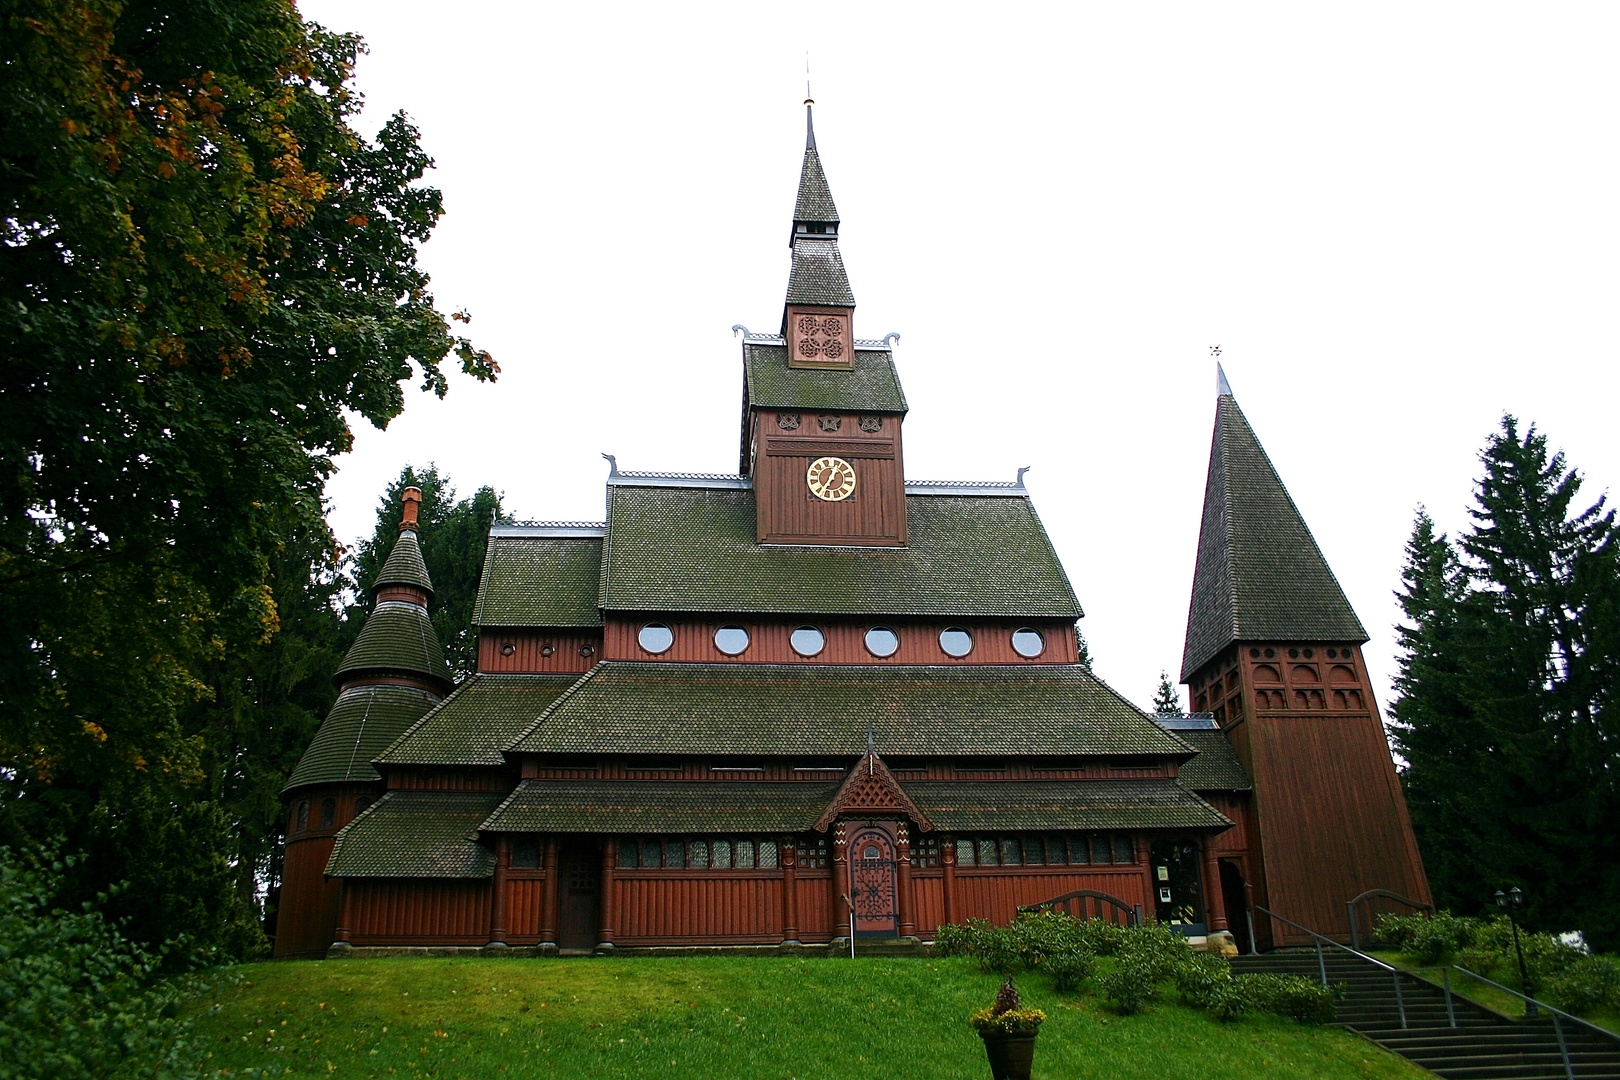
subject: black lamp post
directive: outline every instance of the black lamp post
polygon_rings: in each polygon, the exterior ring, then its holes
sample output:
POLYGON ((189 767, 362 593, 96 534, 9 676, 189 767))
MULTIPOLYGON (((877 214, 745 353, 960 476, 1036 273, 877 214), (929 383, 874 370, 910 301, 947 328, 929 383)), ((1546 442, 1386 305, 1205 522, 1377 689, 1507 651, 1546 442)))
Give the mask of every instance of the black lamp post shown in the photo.
MULTIPOLYGON (((1515 885, 1505 893, 1501 890, 1497 890, 1495 897, 1497 905, 1505 910, 1513 930, 1513 937, 1523 991, 1527 998, 1533 997, 1533 990, 1529 981, 1513 911, 1522 906, 1523 898, 1522 890, 1515 885)), ((1527 1000, 1525 1008, 1525 1017, 1534 1017, 1539 1014, 1534 1003, 1527 1000)))

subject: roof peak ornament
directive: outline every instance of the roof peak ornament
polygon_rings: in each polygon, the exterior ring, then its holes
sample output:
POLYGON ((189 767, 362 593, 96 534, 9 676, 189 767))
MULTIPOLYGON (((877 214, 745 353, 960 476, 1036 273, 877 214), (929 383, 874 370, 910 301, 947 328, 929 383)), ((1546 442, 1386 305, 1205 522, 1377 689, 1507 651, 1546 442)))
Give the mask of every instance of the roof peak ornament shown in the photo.
POLYGON ((806 96, 804 102, 806 109, 807 134, 806 139, 806 150, 816 150, 816 144, 813 127, 813 118, 812 111, 814 102, 811 91, 809 50, 806 50, 806 96))
POLYGON ((610 467, 610 476, 615 476, 619 475, 620 471, 617 465, 616 456, 608 453, 602 453, 601 457, 609 463, 610 467))
MULTIPOLYGON (((1216 363, 1216 388, 1218 397, 1235 397, 1220 362, 1216 363)), ((1211 351, 1218 353, 1220 347, 1216 346, 1211 351)))

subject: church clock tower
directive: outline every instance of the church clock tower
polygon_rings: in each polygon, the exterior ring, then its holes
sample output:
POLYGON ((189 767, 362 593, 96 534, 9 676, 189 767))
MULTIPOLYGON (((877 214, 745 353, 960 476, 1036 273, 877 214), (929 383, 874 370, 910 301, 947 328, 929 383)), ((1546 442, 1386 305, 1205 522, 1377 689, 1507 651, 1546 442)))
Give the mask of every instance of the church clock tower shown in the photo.
POLYGON ((816 146, 811 102, 807 101, 807 139, 791 234, 792 263, 780 335, 747 335, 744 345, 745 377, 741 469, 755 484, 758 540, 763 543, 853 546, 902 546, 908 541, 900 426, 907 409, 888 342, 857 341, 853 334, 854 299, 838 247, 839 218, 816 146))

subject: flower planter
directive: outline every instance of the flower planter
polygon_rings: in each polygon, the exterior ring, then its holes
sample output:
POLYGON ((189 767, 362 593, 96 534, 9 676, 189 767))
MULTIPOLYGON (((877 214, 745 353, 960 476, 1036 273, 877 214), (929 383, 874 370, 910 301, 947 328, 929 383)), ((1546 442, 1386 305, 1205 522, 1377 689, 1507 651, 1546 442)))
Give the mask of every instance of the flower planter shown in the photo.
POLYGON ((993 1030, 982 1030, 980 1034, 983 1040, 994 1080, 1030 1080, 1036 1036, 1036 1032, 1020 1033, 1010 1033, 993 1030))

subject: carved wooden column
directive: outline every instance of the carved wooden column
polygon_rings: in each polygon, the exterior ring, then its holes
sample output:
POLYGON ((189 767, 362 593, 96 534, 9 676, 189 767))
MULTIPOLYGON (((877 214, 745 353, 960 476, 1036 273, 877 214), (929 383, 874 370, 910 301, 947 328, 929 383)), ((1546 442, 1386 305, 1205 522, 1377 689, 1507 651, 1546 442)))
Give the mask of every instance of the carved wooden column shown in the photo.
POLYGON ((897 841, 896 856, 897 868, 897 899, 898 933, 901 938, 915 937, 916 933, 914 898, 912 884, 912 868, 909 841, 909 831, 906 823, 900 822, 896 828, 897 841))
POLYGON ((783 918, 783 943, 798 943, 798 921, 796 895, 796 850, 790 842, 782 846, 780 853, 780 861, 782 870, 783 892, 782 914, 783 918))
POLYGON ((353 919, 353 899, 354 887, 350 882, 340 879, 341 894, 339 915, 334 933, 334 942, 338 944, 349 944, 352 935, 353 919))
POLYGON ((556 948, 556 929, 558 918, 558 872, 559 862, 557 838, 553 835, 546 837, 544 856, 544 877, 540 915, 539 946, 556 948))
POLYGON ((507 915, 507 880, 511 858, 511 847, 510 838, 504 835, 497 838, 496 853, 496 863, 491 883, 491 894, 489 946, 505 946, 507 915))
POLYGON ((943 892, 944 922, 949 923, 956 923, 956 844, 954 839, 945 841, 941 846, 941 856, 943 871, 943 892))
POLYGON ((610 949, 614 948, 615 918, 614 873, 617 856, 617 839, 610 837, 605 840, 602 848, 601 923, 598 938, 598 949, 610 949))
POLYGON ((1226 931, 1230 928, 1224 905, 1224 895, 1221 884, 1218 860, 1212 844, 1207 839, 1202 846, 1204 858, 1205 899, 1210 921, 1209 929, 1213 932, 1226 931))
POLYGON ((829 878, 830 895, 829 912, 829 932, 832 939, 849 934, 849 908, 844 898, 848 885, 847 837, 844 825, 839 823, 834 826, 831 848, 831 872, 829 878))

